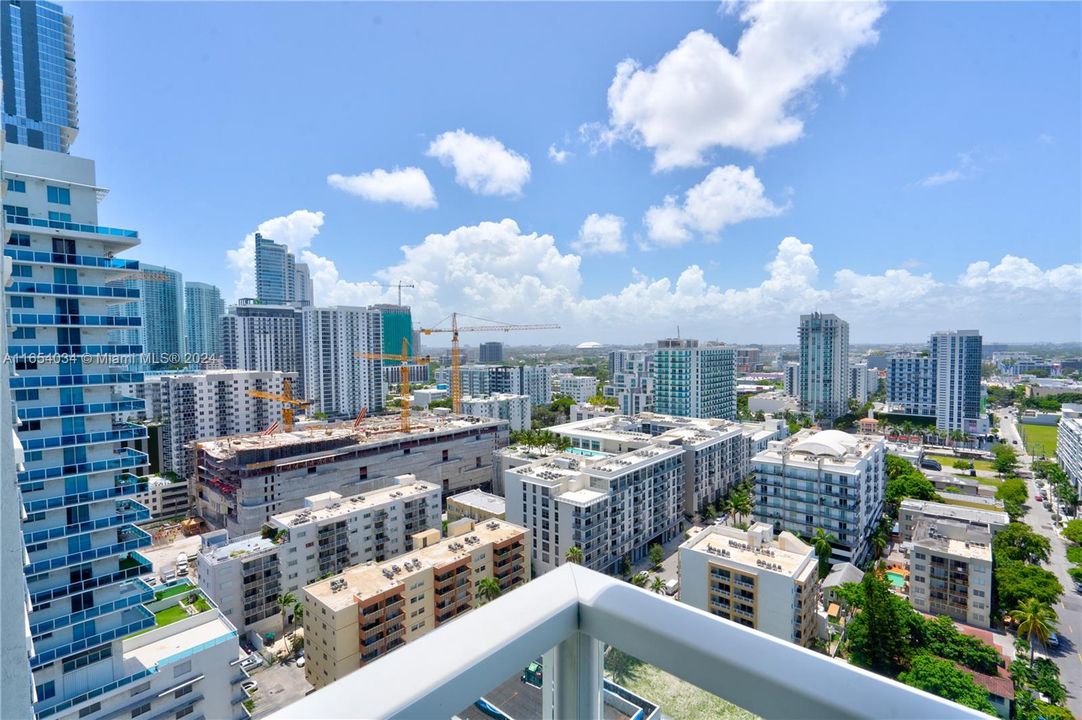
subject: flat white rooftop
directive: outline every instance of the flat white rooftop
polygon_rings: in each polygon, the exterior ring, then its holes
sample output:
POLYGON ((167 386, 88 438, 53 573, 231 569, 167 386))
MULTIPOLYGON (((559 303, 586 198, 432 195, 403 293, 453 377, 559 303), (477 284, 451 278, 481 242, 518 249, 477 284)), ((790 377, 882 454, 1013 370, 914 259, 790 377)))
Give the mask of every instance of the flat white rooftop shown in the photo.
POLYGON ((487 512, 497 514, 501 514, 505 512, 506 501, 503 497, 485 492, 479 489, 474 489, 449 497, 448 500, 453 500, 457 503, 478 509, 487 512))
POLYGON ((277 546, 274 541, 258 535, 249 535, 235 540, 227 544, 215 547, 206 552, 202 553, 205 559, 214 564, 238 557, 275 548, 277 546))
POLYGON ((784 533, 756 548, 749 540, 748 532, 725 526, 709 526, 687 540, 681 547, 698 552, 706 553, 723 562, 740 564, 758 572, 770 572, 795 578, 814 561, 814 550, 789 533, 784 533), (802 545, 806 550, 800 552, 796 551, 802 545))
POLYGON ((303 508, 272 516, 271 521, 286 527, 315 522, 322 522, 346 516, 361 509, 376 507, 398 500, 408 500, 430 493, 440 491, 440 487, 432 483, 411 479, 406 482, 346 497, 334 492, 323 493, 304 499, 312 503, 303 508))
POLYGON ((178 631, 169 631, 173 626, 169 625, 125 641, 123 649, 123 674, 128 675, 153 666, 184 652, 217 640, 225 640, 237 633, 222 617, 217 610, 205 611, 207 615, 213 613, 213 618, 196 626, 178 631), (137 647, 130 647, 132 640, 147 642, 137 647))

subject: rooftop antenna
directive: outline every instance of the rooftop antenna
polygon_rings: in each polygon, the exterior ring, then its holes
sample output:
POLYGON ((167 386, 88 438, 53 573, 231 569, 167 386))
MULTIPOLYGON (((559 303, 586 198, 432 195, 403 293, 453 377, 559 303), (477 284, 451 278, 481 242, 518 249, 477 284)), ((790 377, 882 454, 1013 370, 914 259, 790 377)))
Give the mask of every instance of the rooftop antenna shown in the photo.
POLYGON ((680 327, 681 326, 677 325, 677 339, 680 339, 681 337, 680 327))

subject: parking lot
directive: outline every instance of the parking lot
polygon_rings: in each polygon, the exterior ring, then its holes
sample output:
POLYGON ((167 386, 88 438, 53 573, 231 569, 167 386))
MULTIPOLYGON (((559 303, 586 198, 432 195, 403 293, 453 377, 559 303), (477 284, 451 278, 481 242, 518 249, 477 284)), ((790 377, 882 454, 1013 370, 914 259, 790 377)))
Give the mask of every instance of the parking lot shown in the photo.
POLYGON ((255 705, 252 718, 265 717, 304 697, 312 687, 305 678, 304 669, 296 667, 291 661, 290 663, 278 663, 269 667, 264 666, 251 673, 251 678, 257 682, 258 688, 255 694, 255 705))

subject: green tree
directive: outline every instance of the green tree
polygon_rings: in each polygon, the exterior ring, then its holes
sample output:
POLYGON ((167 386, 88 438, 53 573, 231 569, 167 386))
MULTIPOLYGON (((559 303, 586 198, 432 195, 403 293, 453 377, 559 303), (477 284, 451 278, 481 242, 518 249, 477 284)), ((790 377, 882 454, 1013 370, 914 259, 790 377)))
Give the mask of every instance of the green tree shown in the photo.
POLYGON ((638 573, 631 577, 630 582, 637 587, 645 588, 647 583, 647 575, 640 573, 638 573))
POLYGON ((578 545, 568 548, 565 555, 565 560, 569 563, 581 565, 584 560, 584 554, 582 549, 578 545))
POLYGON ((660 576, 655 575, 651 583, 650 587, 651 591, 659 594, 663 592, 664 588, 664 583, 660 576))
POLYGON ((818 560, 818 570, 819 578, 823 579, 829 574, 831 565, 830 560, 833 549, 831 543, 836 540, 835 536, 827 532, 823 528, 818 528, 811 539, 812 544, 818 560))
POLYGON ((608 397, 601 394, 596 394, 589 397, 586 402, 592 405, 599 406, 617 407, 619 404, 616 398, 612 397, 608 397))
POLYGON ((1031 564, 1048 563, 1050 556, 1050 543, 1049 539, 1032 531, 1026 523, 1012 522, 995 536, 993 543, 993 552, 998 560, 1003 558, 1031 564))
POLYGON ((1062 533, 1064 538, 1073 543, 1082 545, 1082 519, 1073 519, 1068 521, 1062 533))
POLYGON ((1063 587, 1054 573, 1042 568, 1003 558, 1002 560, 996 559, 994 566, 994 575, 996 583, 998 604, 1001 609, 1017 608, 1030 599, 1035 599, 1048 607, 1057 603, 1063 592, 1063 587))
POLYGON ((847 627, 848 651, 854 662, 881 674, 893 677, 908 664, 909 655, 919 643, 922 618, 906 601, 891 592, 887 581, 872 572, 867 572, 859 585, 862 591, 855 604, 862 610, 851 618, 847 627))
POLYGON ((997 472, 1003 475, 1014 475, 1018 462, 1017 453, 1009 446, 1003 443, 998 443, 990 448, 994 455, 993 466, 997 472))
POLYGON ((912 464, 900 457, 887 454, 887 480, 885 498, 890 518, 897 518, 897 510, 902 500, 909 498, 921 500, 936 500, 940 499, 936 493, 934 485, 916 468, 912 464))
POLYGON ((703 509, 702 516, 705 521, 711 522, 718 516, 712 505, 708 503, 703 509))
POLYGON ((1027 498, 1027 489, 1024 481, 1019 478, 1008 478, 1003 481, 996 490, 996 498, 1003 502, 1004 508, 1013 521, 1025 513, 1024 505, 1027 498))
POLYGON ((632 564, 629 555, 625 554, 621 561, 621 574, 626 577, 632 573, 632 564))
POLYGON ((276 602, 281 612, 283 624, 283 629, 289 626, 289 613, 294 607, 298 601, 294 593, 288 592, 281 594, 277 597, 276 602))
POLYGON ((750 515, 753 509, 753 505, 750 494, 742 488, 741 488, 731 494, 730 501, 732 505, 733 511, 737 518, 744 516, 750 515))
POLYGON ((952 662, 923 653, 914 658, 909 670, 898 675, 899 681, 993 716, 997 714, 987 695, 987 691, 976 683, 970 675, 958 668, 952 662))
POLYGON ((958 632, 952 619, 946 616, 941 616, 933 619, 924 621, 921 634, 921 647, 934 655, 956 662, 975 671, 995 676, 1000 658, 996 648, 975 637, 958 632))
POLYGON ((1029 644, 1030 660, 1032 665, 1035 647, 1034 640, 1039 641, 1043 645, 1047 643, 1049 635, 1055 631, 1056 613, 1047 605, 1034 598, 1029 598, 1019 607, 1011 612, 1011 616, 1018 624, 1018 635, 1027 639, 1029 644))
POLYGON ((649 557, 651 564, 654 569, 660 568, 664 559, 664 549, 662 545, 655 543, 649 547, 649 557))
POLYGON ((642 664, 638 659, 610 645, 605 655, 604 666, 618 684, 626 685, 634 678, 635 672, 642 664))
POLYGON ((478 585, 477 594, 481 599, 483 604, 492 601, 501 595, 502 590, 496 578, 490 576, 481 579, 478 585))

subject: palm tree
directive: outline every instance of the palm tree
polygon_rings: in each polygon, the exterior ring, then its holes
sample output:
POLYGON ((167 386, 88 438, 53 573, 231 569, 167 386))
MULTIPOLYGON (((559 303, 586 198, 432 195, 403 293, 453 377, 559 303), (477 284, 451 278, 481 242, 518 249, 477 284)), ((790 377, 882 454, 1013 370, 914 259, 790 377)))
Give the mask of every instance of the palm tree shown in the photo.
POLYGON ((502 591, 498 581, 493 577, 485 577, 479 581, 477 593, 481 599, 483 604, 493 600, 500 596, 502 591))
POLYGON ((645 588, 647 581, 647 575, 640 573, 636 573, 630 580, 631 584, 635 585, 636 587, 645 588))
POLYGON ((663 592, 664 588, 664 583, 660 577, 655 575, 652 582, 650 587, 651 591, 659 594, 663 592))
POLYGON ((294 594, 288 591, 278 596, 276 601, 282 615, 283 623, 283 631, 288 625, 288 615, 290 610, 294 608, 298 604, 298 600, 294 594))
POLYGON ((751 497, 742 488, 734 493, 731 498, 731 502, 733 510, 737 517, 749 515, 752 511, 752 504, 751 497))
POLYGON ((888 537, 881 526, 871 535, 870 540, 874 553, 874 559, 878 560, 889 543, 888 537))
POLYGON ((566 562, 581 565, 584 560, 584 554, 581 548, 578 545, 570 547, 566 552, 565 557, 566 562))
POLYGON ((298 623, 302 620, 304 613, 303 601, 298 601, 292 606, 294 622, 298 623))
POLYGON ((832 551, 831 543, 836 540, 835 536, 827 532, 823 528, 818 528, 811 540, 818 559, 818 568, 820 580, 830 573, 830 558, 832 551))
POLYGON ((1028 598, 1021 607, 1011 612, 1011 617, 1018 622, 1018 635, 1027 639, 1029 643, 1030 655, 1031 664, 1034 656, 1034 637, 1043 645, 1047 643, 1048 637, 1054 632, 1057 619, 1055 612, 1047 605, 1034 598, 1028 598))
POLYGON ((717 500, 717 512, 721 515, 727 515, 732 512, 732 501, 727 497, 723 497, 717 500))

